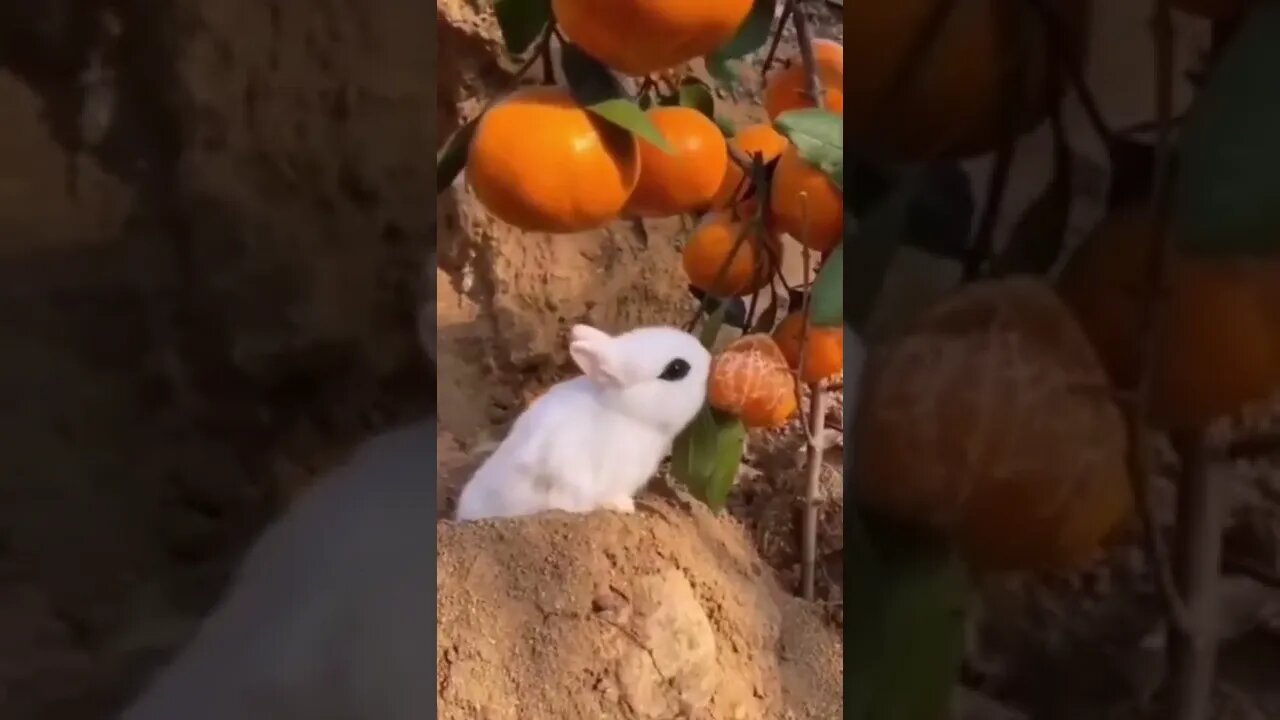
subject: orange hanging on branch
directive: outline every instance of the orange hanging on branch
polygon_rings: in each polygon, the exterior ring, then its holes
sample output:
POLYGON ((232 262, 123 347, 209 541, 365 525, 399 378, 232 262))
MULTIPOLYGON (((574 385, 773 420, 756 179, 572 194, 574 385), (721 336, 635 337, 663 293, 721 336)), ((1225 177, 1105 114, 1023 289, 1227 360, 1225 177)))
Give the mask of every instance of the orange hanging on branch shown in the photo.
MULTIPOLYGON (((1164 302, 1154 307, 1163 311, 1154 356, 1150 404, 1151 422, 1164 429, 1200 430, 1221 417, 1234 415, 1251 403, 1262 401, 1280 392, 1280 260, 1273 258, 1226 259, 1188 256, 1171 247, 1167 260, 1168 286, 1164 302)), ((1135 389, 1140 377, 1144 321, 1151 298, 1148 263, 1159 239, 1158 223, 1150 208, 1137 208, 1117 213, 1102 222, 1069 260, 1058 282, 1059 291, 1073 310, 1104 361, 1117 388, 1135 389)))
POLYGON ((792 369, 800 368, 803 335, 804 367, 798 371, 801 380, 806 383, 814 383, 829 379, 843 374, 844 365, 843 346, 845 336, 843 327, 828 327, 812 326, 806 321, 803 311, 796 311, 787 315, 774 330, 773 337, 792 369))
POLYGON ((751 294, 767 286, 777 267, 775 260, 781 257, 781 247, 776 238, 759 224, 749 220, 735 220, 728 211, 715 211, 705 216, 690 235, 682 251, 682 265, 691 285, 715 297, 731 297, 751 294), (727 262, 728 268, 721 272, 727 262))
POLYGON ((468 152, 465 177, 481 204, 499 219, 525 231, 556 233, 580 232, 598 228, 617 218, 637 183, 640 167, 637 140, 632 134, 601 119, 579 106, 565 87, 533 86, 516 90, 487 110, 479 121, 468 152))
MULTIPOLYGON (((807 72, 800 58, 796 56, 788 67, 773 70, 767 79, 764 96, 764 106, 770 119, 776 119, 778 115, 791 110, 815 107, 815 103, 809 92, 807 72)), ((815 39, 812 43, 818 80, 824 92, 824 107, 836 113, 843 113, 843 95, 844 79, 843 46, 831 40, 815 39)))
POLYGON ((753 0, 552 0, 551 5, 556 21, 568 39, 611 68, 625 74, 637 76, 658 72, 712 53, 732 39, 742 25, 753 5, 753 0))

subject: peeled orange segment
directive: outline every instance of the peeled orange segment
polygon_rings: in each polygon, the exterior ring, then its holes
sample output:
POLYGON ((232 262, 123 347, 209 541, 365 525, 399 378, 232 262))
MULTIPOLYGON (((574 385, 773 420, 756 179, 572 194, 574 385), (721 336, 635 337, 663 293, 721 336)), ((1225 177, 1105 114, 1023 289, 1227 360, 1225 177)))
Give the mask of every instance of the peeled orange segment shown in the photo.
POLYGON ((725 347, 713 360, 708 387, 708 402, 712 407, 738 417, 746 427, 772 428, 783 424, 794 415, 798 405, 793 378, 786 365, 786 359, 776 344, 768 334, 750 334, 737 339, 725 347))

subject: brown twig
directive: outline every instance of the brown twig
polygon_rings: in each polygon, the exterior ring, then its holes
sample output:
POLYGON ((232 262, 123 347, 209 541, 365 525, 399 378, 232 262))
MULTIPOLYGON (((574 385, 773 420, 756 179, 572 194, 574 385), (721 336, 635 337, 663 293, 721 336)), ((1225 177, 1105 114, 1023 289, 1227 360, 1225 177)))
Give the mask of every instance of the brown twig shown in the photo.
MULTIPOLYGON (((1205 434, 1197 432, 1173 438, 1182 461, 1175 530, 1174 572, 1179 601, 1184 613, 1183 622, 1172 626, 1168 642, 1169 670, 1166 687, 1174 720, 1207 720, 1210 714, 1217 652, 1217 592, 1220 575, 1224 516, 1215 485, 1209 477, 1209 460, 1205 434)), ((1157 312, 1156 330, 1147 339, 1144 362, 1148 392, 1141 397, 1149 399, 1150 374, 1167 308, 1162 307, 1167 293, 1167 262, 1171 244, 1169 228, 1172 149, 1173 84, 1173 33, 1171 0, 1157 0, 1152 26, 1156 76, 1156 112, 1159 123, 1152 197, 1160 226, 1150 264, 1150 281, 1155 290, 1155 302, 1149 304, 1148 313, 1157 312)))
POLYGON ((1255 459, 1276 456, 1280 456, 1280 432, 1273 432, 1247 436, 1233 441, 1227 446, 1226 455, 1232 459, 1255 459))
MULTIPOLYGON (((802 190, 798 196, 801 213, 801 234, 802 280, 808 290, 804 295, 800 310, 801 316, 801 327, 797 365, 793 374, 794 391, 798 399, 804 396, 801 390, 801 378, 808 359, 809 343, 809 313, 812 300, 812 252, 805 241, 807 235, 809 218, 808 209, 808 193, 802 190)), ((814 441, 808 424, 801 424, 808 442, 811 446, 814 441)))
MULTIPOLYGON (((1153 132, 1159 130, 1161 126, 1161 122, 1157 119, 1137 122, 1120 128, 1116 130, 1116 137, 1125 137, 1153 132)), ((1172 124, 1177 125, 1185 120, 1186 112, 1172 116, 1170 120, 1172 124)))
POLYGON ((981 273, 992 252, 996 227, 1008 183, 1015 147, 1015 140, 1011 137, 1006 137, 997 149, 992 166, 987 196, 972 245, 965 257, 962 279, 966 282, 976 279, 981 273))
POLYGON ((1274 568, 1267 568, 1255 562, 1227 557, 1222 560, 1222 571, 1227 574, 1242 576, 1269 588, 1280 590, 1280 573, 1274 568))
POLYGON ((554 63, 552 55, 552 46, 549 36, 544 36, 544 39, 537 50, 542 59, 543 79, 544 84, 551 85, 556 84, 556 75, 554 63))
MULTIPOLYGON (((815 574, 816 562, 818 498, 825 439, 823 432, 826 410, 826 395, 820 382, 808 383, 809 395, 809 411, 806 422, 802 424, 806 441, 806 468, 807 472, 802 523, 802 598, 811 601, 815 598, 815 574)), ((806 366, 809 344, 809 314, 812 297, 811 291, 805 295, 801 310, 801 326, 799 355, 794 377, 796 397, 801 397, 799 382, 806 366)), ((811 251, 806 241, 809 218, 806 192, 801 192, 799 198, 801 205, 801 236, 804 282, 812 287, 811 251)))
MULTIPOLYGON (((1132 394, 1132 401, 1126 404, 1126 422, 1130 443, 1127 461, 1135 503, 1143 526, 1146 551, 1174 633, 1187 633, 1191 624, 1189 614, 1177 589, 1170 562, 1158 524, 1154 517, 1150 499, 1150 485, 1156 454, 1148 431, 1155 362, 1163 345, 1165 318, 1165 301, 1167 294, 1165 269, 1168 241, 1165 224, 1168 216, 1164 199, 1167 189, 1158 175, 1153 183, 1154 205, 1161 227, 1148 258, 1146 285, 1147 295, 1139 333, 1140 371, 1137 387, 1132 394)), ((1156 33, 1157 118, 1166 127, 1172 106, 1164 97, 1166 89, 1171 87, 1170 64, 1161 59, 1169 52, 1156 33)))
POLYGON ((807 472, 803 520, 802 553, 802 598, 811 601, 815 599, 815 574, 817 549, 818 499, 825 444, 824 430, 827 394, 820 383, 811 383, 809 387, 810 393, 810 403, 806 426, 808 438, 806 449, 806 466, 807 472))
POLYGON ((1176 568, 1178 587, 1187 606, 1190 623, 1186 631, 1172 633, 1168 644, 1169 674, 1166 679, 1173 720, 1209 720, 1218 646, 1218 587, 1221 569, 1224 514, 1217 485, 1210 476, 1210 459, 1204 433, 1196 432, 1176 437, 1175 443, 1183 462, 1178 490, 1176 551, 1179 562, 1176 568))
POLYGON ((1093 129, 1105 147, 1111 147, 1114 134, 1101 111, 1100 106, 1088 83, 1083 64, 1084 48, 1076 48, 1066 41, 1073 39, 1064 26, 1064 20, 1053 5, 1046 0, 1030 0, 1035 9, 1040 12, 1050 32, 1070 84, 1093 129))
POLYGON ((795 4, 797 0, 790 0, 785 6, 779 20, 777 28, 774 33, 768 50, 761 68, 761 89, 763 90, 769 74, 776 57, 785 28, 796 10, 795 4))
POLYGON ((817 66, 813 46, 813 40, 808 23, 807 17, 801 7, 796 7, 792 15, 792 21, 796 33, 800 56, 805 71, 807 90, 816 107, 822 108, 826 107, 825 92, 817 71, 817 66))

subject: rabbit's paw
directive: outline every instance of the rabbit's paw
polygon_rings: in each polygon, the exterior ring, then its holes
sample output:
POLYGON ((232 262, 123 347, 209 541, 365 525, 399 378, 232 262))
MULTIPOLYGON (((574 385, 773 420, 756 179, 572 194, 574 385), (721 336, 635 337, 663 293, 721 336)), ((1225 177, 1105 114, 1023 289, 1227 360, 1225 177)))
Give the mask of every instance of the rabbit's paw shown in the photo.
POLYGON ((622 513, 635 513, 635 507, 634 500, 629 496, 621 496, 623 497, 613 498, 602 503, 603 509, 611 510, 622 513))

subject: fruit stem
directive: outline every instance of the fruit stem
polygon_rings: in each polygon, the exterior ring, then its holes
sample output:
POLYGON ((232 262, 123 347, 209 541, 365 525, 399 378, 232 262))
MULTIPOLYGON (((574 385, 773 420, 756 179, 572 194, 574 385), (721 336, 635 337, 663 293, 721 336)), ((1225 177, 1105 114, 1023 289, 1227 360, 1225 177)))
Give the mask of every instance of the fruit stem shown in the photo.
POLYGON ((1056 53, 1061 60, 1069 81, 1085 114, 1104 147, 1110 148, 1115 135, 1101 112, 1099 104, 1088 83, 1084 69, 1083 60, 1089 48, 1068 46, 1066 41, 1073 36, 1063 27, 1063 19, 1048 0, 1030 0, 1035 9, 1040 13, 1048 29, 1056 53))
POLYGON ((769 73, 776 59, 778 50, 786 27, 796 9, 796 0, 789 0, 785 5, 779 19, 778 25, 773 34, 770 45, 762 65, 760 74, 761 92, 766 88, 769 73))
POLYGON ((824 89, 818 75, 812 35, 808 24, 808 20, 803 7, 796 6, 791 16, 796 33, 801 59, 805 70, 808 93, 817 108, 826 108, 824 89))
POLYGON ((1011 136, 1006 135, 1001 141, 993 158, 986 200, 972 244, 965 257, 962 276, 962 282, 970 282, 980 277, 992 253, 994 245, 994 236, 1007 188, 1016 142, 1011 136))

